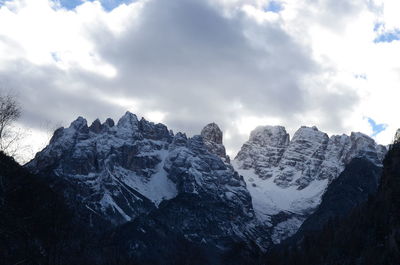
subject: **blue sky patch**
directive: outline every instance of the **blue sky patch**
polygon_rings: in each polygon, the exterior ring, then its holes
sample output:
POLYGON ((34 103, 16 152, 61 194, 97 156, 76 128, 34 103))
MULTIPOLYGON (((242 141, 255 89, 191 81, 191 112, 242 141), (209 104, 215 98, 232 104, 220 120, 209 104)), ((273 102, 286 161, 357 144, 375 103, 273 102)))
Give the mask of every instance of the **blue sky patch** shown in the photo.
POLYGON ((379 23, 375 23, 374 28, 374 30, 373 28, 374 32, 378 32, 383 26, 384 28, 384 23, 380 22, 379 23))
POLYGON ((83 3, 81 0, 60 0, 56 1, 53 2, 57 2, 60 3, 61 6, 69 10, 71 10, 78 6, 79 5, 83 3))
POLYGON ((268 12, 272 12, 277 13, 281 11, 282 9, 283 11, 283 7, 281 3, 277 1, 270 1, 268 5, 266 6, 264 10, 268 12))
POLYGON ((384 42, 388 42, 389 43, 393 41, 400 40, 400 30, 396 29, 396 30, 390 32, 386 32, 379 35, 378 36, 374 41, 376 43, 384 42))
POLYGON ((380 22, 376 23, 375 22, 374 28, 373 30, 379 35, 374 39, 374 43, 386 42, 389 43, 393 41, 400 40, 400 29, 396 29, 389 31, 385 30, 385 23, 380 22))
MULTIPOLYGON (((128 4, 132 2, 134 2, 134 0, 99 0, 105 10, 110 11, 122 4, 128 4)), ((55 2, 59 2, 61 6, 69 10, 73 10, 74 9, 78 6, 82 4, 85 1, 79 0, 55 0, 55 2)), ((94 0, 90 0, 88 1, 92 1, 94 0)), ((0 0, 0 1, 4 1, 2 0, 0 0)))
POLYGON ((386 129, 389 126, 386 124, 378 124, 371 118, 367 117, 368 122, 372 128, 373 132, 371 136, 373 137, 377 135, 386 129))
POLYGON ((4 5, 6 2, 10 2, 12 0, 0 0, 0 7, 4 5))

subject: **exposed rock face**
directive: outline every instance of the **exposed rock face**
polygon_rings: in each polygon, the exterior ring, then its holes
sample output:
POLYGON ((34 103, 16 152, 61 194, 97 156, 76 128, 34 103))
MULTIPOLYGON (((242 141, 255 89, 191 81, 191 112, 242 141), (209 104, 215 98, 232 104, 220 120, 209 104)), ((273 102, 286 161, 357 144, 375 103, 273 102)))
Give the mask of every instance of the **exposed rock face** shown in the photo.
POLYGON ((381 166, 386 150, 384 146, 377 145, 373 139, 361 133, 353 133, 349 136, 345 135, 335 135, 330 137, 325 133, 320 131, 315 127, 301 127, 294 135, 292 141, 282 126, 266 126, 257 128, 251 133, 249 141, 245 143, 235 159, 233 164, 238 172, 243 175, 252 196, 253 204, 256 214, 260 220, 273 227, 272 237, 276 243, 295 232, 309 214, 313 212, 320 202, 321 198, 330 182, 336 178, 353 158, 360 157, 367 159, 377 166, 381 166), (277 215, 287 217, 279 219, 279 224, 273 221, 277 215))
MULTIPOLYGON (((164 169, 168 172, 168 176, 176 185, 178 194, 175 198, 163 202, 158 209, 152 211, 150 215, 141 217, 131 226, 136 233, 145 230, 164 231, 166 235, 172 231, 177 235, 182 235, 192 242, 224 247, 237 241, 251 242, 257 239, 260 243, 266 241, 262 236, 262 232, 255 218, 250 195, 247 190, 243 178, 237 174, 229 164, 225 163, 217 156, 209 152, 204 144, 201 136, 195 136, 189 139, 183 134, 177 133, 170 146, 169 154, 165 162, 164 169)), ((141 238, 130 237, 128 245, 135 245, 140 249, 150 251, 154 240, 153 238, 145 236, 141 238)))
POLYGON ((265 179, 272 177, 275 166, 276 168, 289 144, 289 135, 283 126, 265 126, 263 127, 258 127, 250 133, 249 141, 244 144, 235 159, 236 161, 240 161, 240 169, 253 169, 259 177, 265 179))
POLYGON ((400 129, 398 129, 395 134, 394 141, 395 144, 400 142, 400 129))
MULTIPOLYGON (((162 124, 154 124, 143 119, 139 120, 134 114, 127 112, 116 124, 110 119, 103 123, 96 119, 89 128, 86 121, 81 116, 67 128, 61 128, 56 131, 48 146, 35 157, 26 167, 33 172, 47 175, 52 186, 65 197, 68 203, 86 223, 119 225, 141 218, 146 221, 156 217, 154 229, 171 233, 182 236, 191 242, 204 243, 220 248, 229 243, 257 241, 260 245, 266 240, 258 221, 255 217, 250 195, 243 179, 229 164, 222 141, 222 133, 216 124, 209 124, 202 130, 202 135, 189 138, 184 134, 178 132, 175 136, 162 124)), ((149 228, 143 222, 137 221, 133 230, 149 228)), ((150 238, 135 243, 148 246, 150 238)))
POLYGON ((201 135, 205 141, 212 142, 216 144, 222 144, 223 136, 223 134, 218 125, 214 123, 210 123, 203 128, 201 132, 201 135))
POLYGON ((70 205, 78 206, 85 209, 81 215, 89 220, 100 217, 104 220, 115 224, 119 224, 133 219, 139 215, 148 212, 156 206, 164 199, 169 199, 176 196, 176 188, 163 169, 164 162, 169 144, 174 138, 163 124, 154 124, 143 119, 139 121, 134 114, 127 112, 118 122, 116 127, 111 119, 102 124, 96 119, 89 128, 86 120, 80 117, 72 123, 68 129, 61 128, 56 131, 48 146, 35 157, 27 166, 33 173, 44 173, 50 176, 53 185, 61 190, 69 200, 70 205))
POLYGON ((298 186, 298 189, 306 188, 313 178, 322 179, 325 177, 318 174, 319 169, 324 160, 324 152, 328 145, 329 139, 328 135, 320 131, 315 127, 310 128, 308 127, 301 127, 294 135, 288 147, 283 154, 278 166, 280 170, 273 181, 280 187, 287 187, 291 185, 298 186))
POLYGON ((229 163, 229 158, 226 154, 226 151, 224 146, 222 142, 223 137, 223 133, 220 129, 217 124, 213 123, 210 123, 203 128, 201 132, 201 136, 203 139, 205 145, 210 152, 219 156, 229 163))

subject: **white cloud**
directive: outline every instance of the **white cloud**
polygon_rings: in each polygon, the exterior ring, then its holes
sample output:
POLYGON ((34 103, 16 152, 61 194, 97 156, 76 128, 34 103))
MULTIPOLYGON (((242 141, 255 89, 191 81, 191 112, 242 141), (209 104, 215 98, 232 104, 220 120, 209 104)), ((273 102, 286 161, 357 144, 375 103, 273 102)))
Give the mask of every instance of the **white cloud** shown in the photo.
POLYGON ((144 0, 121 5, 111 11, 104 10, 98 1, 87 1, 70 11, 49 0, 11 0, 0 6, 0 76, 3 87, 10 87, 18 92, 25 111, 23 124, 37 129, 44 120, 67 125, 74 117, 81 115, 90 119, 111 117, 117 118, 127 109, 156 122, 163 121, 173 129, 186 131, 190 134, 198 133, 203 125, 215 120, 225 130, 227 150, 233 155, 256 125, 283 124, 291 134, 301 125, 316 125, 320 129, 332 134, 360 131, 372 135, 372 128, 364 117, 371 117, 378 123, 388 124, 387 129, 375 137, 382 144, 388 144, 400 122, 393 110, 399 97, 400 41, 381 43, 373 42, 380 33, 373 30, 378 21, 387 30, 399 28, 400 22, 396 11, 400 8, 396 0, 365 1, 327 0, 323 1, 297 0, 279 1, 283 9, 278 12, 267 12, 268 0, 203 1, 177 0, 144 0))

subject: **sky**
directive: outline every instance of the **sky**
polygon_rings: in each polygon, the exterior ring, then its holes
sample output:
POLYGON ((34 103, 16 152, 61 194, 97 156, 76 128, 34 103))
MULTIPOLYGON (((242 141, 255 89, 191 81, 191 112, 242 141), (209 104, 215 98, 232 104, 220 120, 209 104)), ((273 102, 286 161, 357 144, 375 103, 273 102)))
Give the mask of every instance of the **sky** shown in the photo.
POLYGON ((100 1, 64 0, 0 0, 0 88, 2 92, 15 94, 22 107, 23 114, 17 125, 27 132, 25 140, 31 147, 28 158, 45 146, 55 127, 66 126, 80 115, 90 122, 99 117, 103 122, 108 116, 116 120, 128 110, 151 121, 164 123, 175 132, 182 131, 190 135, 199 134, 203 126, 215 121, 224 132, 224 143, 230 156, 234 156, 256 125, 283 125, 291 135, 302 125, 317 127, 330 135, 359 131, 371 136, 380 144, 389 144, 400 125, 400 120, 396 110, 400 92, 400 0, 185 0, 104 0, 100 1))

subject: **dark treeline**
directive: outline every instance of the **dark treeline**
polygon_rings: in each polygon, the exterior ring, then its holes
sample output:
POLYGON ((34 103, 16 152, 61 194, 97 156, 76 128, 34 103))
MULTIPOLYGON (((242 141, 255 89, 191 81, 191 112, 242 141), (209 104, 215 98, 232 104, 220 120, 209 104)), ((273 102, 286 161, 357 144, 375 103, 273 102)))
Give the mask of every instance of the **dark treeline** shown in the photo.
MULTIPOLYGON (((76 210, 66 205, 62 194, 55 193, 52 188, 47 184, 45 176, 33 175, 14 161, 14 159, 0 152, 0 264, 59 265, 84 265, 88 264, 93 265, 175 264, 189 264, 193 265, 214 264, 257 264, 262 257, 255 246, 254 251, 244 244, 238 243, 233 245, 224 252, 219 252, 210 247, 188 241, 184 237, 173 233, 169 234, 167 228, 161 232, 154 230, 147 242, 154 247, 137 255, 129 244, 129 237, 141 236, 135 232, 136 227, 135 222, 128 223, 115 228, 102 224, 102 226, 90 226, 88 222, 83 222, 76 210)), ((146 218, 141 218, 138 222, 146 222, 146 218)))

